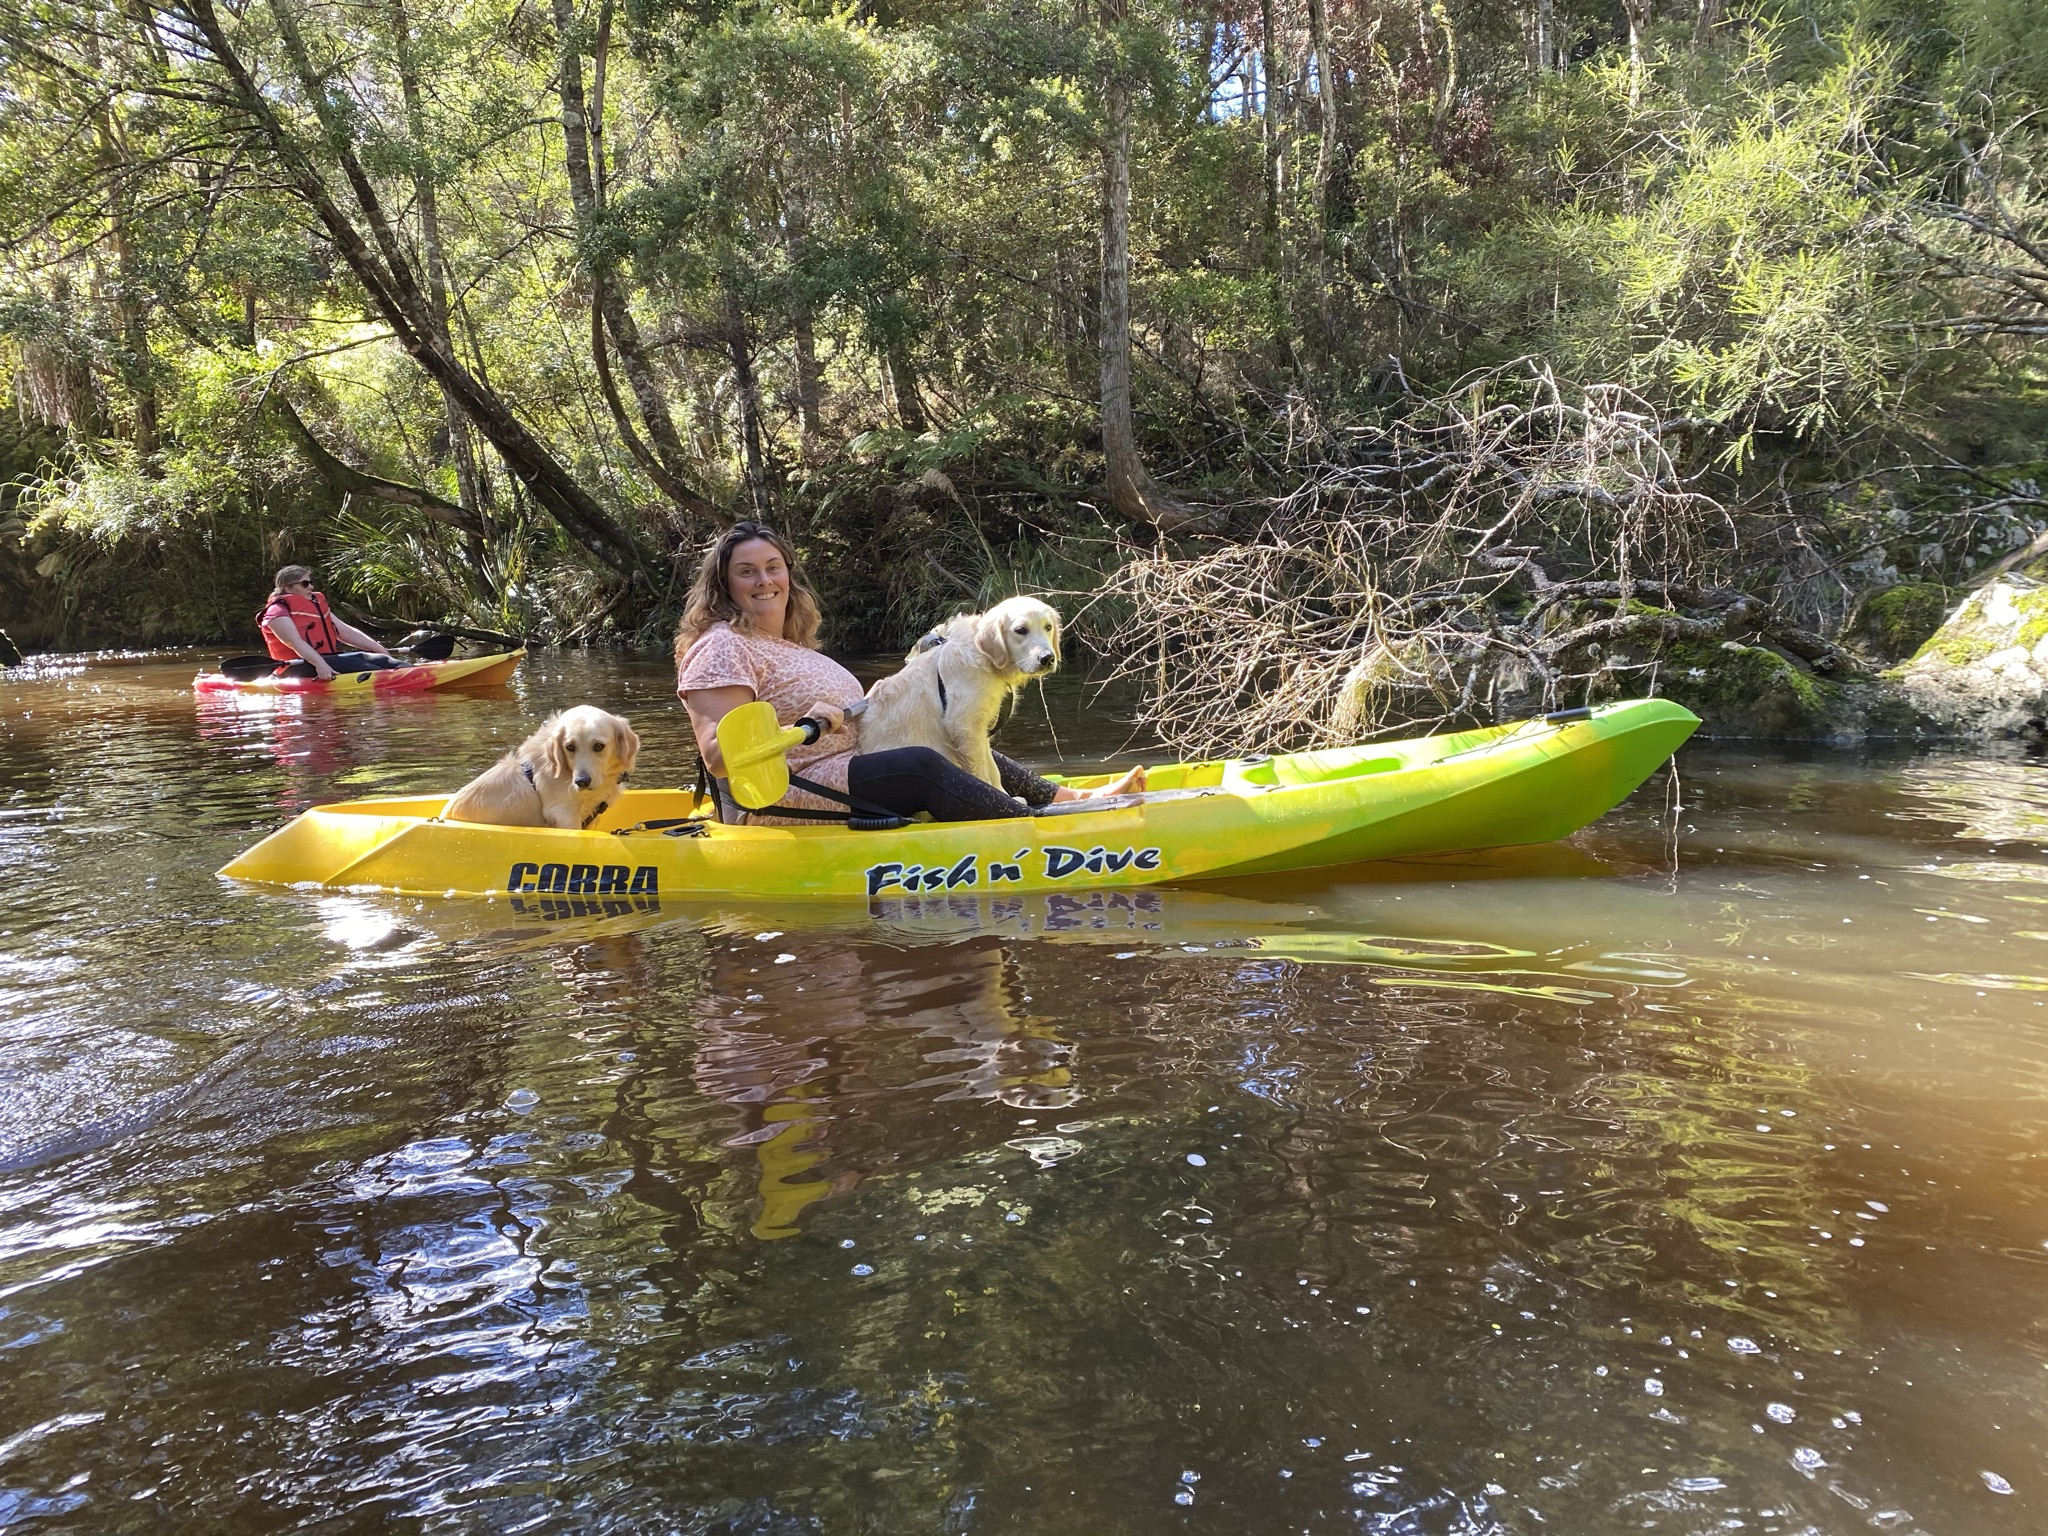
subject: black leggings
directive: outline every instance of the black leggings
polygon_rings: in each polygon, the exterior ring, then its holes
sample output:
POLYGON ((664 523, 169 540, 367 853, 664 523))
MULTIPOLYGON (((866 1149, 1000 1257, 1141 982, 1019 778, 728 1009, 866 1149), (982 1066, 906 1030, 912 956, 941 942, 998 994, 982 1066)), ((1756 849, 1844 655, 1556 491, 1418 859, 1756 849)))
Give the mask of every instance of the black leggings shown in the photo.
MULTIPOLYGON (((379 654, 350 651, 322 657, 336 673, 345 673, 392 669, 407 665, 403 660, 379 654)), ((275 675, 285 677, 311 678, 317 675, 311 664, 302 660, 279 668, 275 675)))
POLYGON ((1000 755, 996 758, 1006 786, 1023 791, 1020 797, 992 787, 929 747, 907 747, 854 755, 848 765, 849 794, 905 817, 926 811, 937 821, 989 820, 1029 816, 1033 804, 1049 803, 1055 786, 1000 755), (1042 788, 1044 800, 1035 798, 1042 788))

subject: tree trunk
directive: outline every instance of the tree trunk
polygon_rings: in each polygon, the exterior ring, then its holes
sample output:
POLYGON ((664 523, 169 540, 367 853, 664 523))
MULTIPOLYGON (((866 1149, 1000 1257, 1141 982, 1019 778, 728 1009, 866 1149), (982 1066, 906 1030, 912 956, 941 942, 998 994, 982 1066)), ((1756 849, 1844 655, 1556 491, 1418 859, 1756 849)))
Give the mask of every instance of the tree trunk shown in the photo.
MULTIPOLYGON (((716 506, 688 483, 683 448, 664 394, 646 358, 645 350, 613 262, 595 255, 586 259, 594 311, 592 333, 594 360, 607 406, 629 452, 661 490, 690 512, 716 518, 716 506), (608 331, 652 445, 634 428, 611 377, 604 341, 608 331)), ((602 84, 611 20, 610 3, 602 9, 596 78, 600 95, 586 104, 580 48, 576 45, 574 0, 550 0, 560 42, 558 84, 565 149, 565 172, 579 231, 590 237, 602 220, 604 177, 602 162, 593 158, 593 141, 602 145, 602 84)))
MULTIPOLYGON (((1137 450, 1132 402, 1129 300, 1130 103, 1127 85, 1113 74, 1105 80, 1105 130, 1102 173, 1100 327, 1102 432, 1108 495, 1113 506, 1123 517, 1170 533, 1196 524, 1199 515, 1167 494, 1151 478, 1137 450)), ((1122 0, 1106 0, 1105 16, 1120 21, 1122 0)))
MULTIPOLYGON (((1281 76, 1273 0, 1260 0, 1261 35, 1260 48, 1262 143, 1265 161, 1263 212, 1264 257, 1268 275, 1270 304, 1275 335, 1285 353, 1292 355, 1291 328, 1287 318, 1281 226, 1281 212, 1285 175, 1283 131, 1277 87, 1281 76)), ((1123 0, 1113 0, 1120 8, 1123 0)))
POLYGON ((1550 72, 1557 68, 1561 58, 1555 0, 1536 0, 1531 57, 1533 70, 1538 73, 1550 72))
MULTIPOLYGON (((451 310, 451 324, 459 319, 469 350, 471 362, 479 382, 486 389, 492 389, 485 357, 466 303, 458 296, 453 299, 451 310)), ((497 494, 487 457, 479 452, 475 458, 480 508, 494 508, 497 504, 497 494)))
POLYGON ((1338 82, 1325 0, 1309 0, 1309 14, 1318 90, 1319 120, 1319 143, 1315 177, 1318 230, 1316 257, 1318 311, 1323 333, 1323 352, 1326 363, 1334 358, 1336 350, 1335 323, 1332 308, 1330 261, 1334 225, 1333 191, 1343 163, 1338 82))
POLYGON ((410 507, 475 539, 485 531, 473 510, 447 501, 427 490, 375 476, 343 462, 322 444, 298 413, 280 393, 271 392, 266 399, 311 461, 316 471, 331 488, 346 495, 353 494, 410 507))
POLYGON ((803 454, 808 461, 818 455, 822 433, 823 374, 818 361, 814 317, 807 301, 798 295, 790 303, 789 310, 796 375, 796 393, 803 454))
POLYGON ((1086 258, 1082 253, 1063 246, 1054 255, 1053 329, 1059 340, 1067 388, 1074 396, 1085 396, 1091 389, 1089 354, 1094 351, 1096 339, 1090 324, 1094 286, 1088 279, 1086 258))
POLYGON ((1651 0, 1622 0, 1629 27, 1629 55, 1630 59, 1629 104, 1632 111, 1640 109, 1646 69, 1645 37, 1651 14, 1651 0))
POLYGON ((1329 234, 1331 211, 1332 188, 1343 167, 1344 149, 1341 137, 1340 90, 1328 17, 1326 0, 1308 0, 1319 90, 1319 123, 1320 141, 1316 173, 1318 208, 1325 235, 1329 234))
POLYGON ((814 312, 808 295, 795 275, 801 270, 809 227, 809 215, 801 194, 792 197, 785 195, 783 199, 783 239, 786 269, 792 276, 787 285, 785 306, 791 330, 802 457, 809 462, 819 451, 822 428, 823 374, 818 362, 814 312))
POLYGON ((917 372, 906 343, 896 339, 887 344, 884 362, 891 399, 901 426, 908 432, 920 435, 929 430, 930 422, 919 391, 917 372))
POLYGON ((740 412, 743 455, 750 502, 757 517, 766 518, 773 514, 772 484, 765 446, 760 396, 744 309, 735 283, 729 277, 722 279, 724 337, 735 380, 735 392, 740 412))
MULTIPOLYGON (((449 288, 438 211, 437 187, 431 171, 422 170, 415 181, 431 338, 452 357, 454 352, 449 320, 449 288)), ((479 518, 485 510, 471 424, 458 401, 444 384, 440 390, 460 505, 479 518)), ((414 154, 425 155, 430 140, 413 47, 413 33, 404 0, 393 0, 393 23, 402 99, 414 154)))
POLYGON ((1444 67, 1432 120, 1433 135, 1440 136, 1455 105, 1459 73, 1458 42, 1452 18, 1443 0, 1427 0, 1427 6, 1443 36, 1444 67))
POLYGON ((369 233, 357 226, 306 151, 288 129, 232 44, 212 0, 177 0, 180 7, 227 76, 237 106, 280 159, 279 171, 288 189, 309 207, 396 340, 430 377, 447 386, 473 422, 498 451, 510 472, 588 553, 622 576, 649 580, 649 561, 636 542, 578 483, 499 398, 433 340, 425 296, 406 259, 371 180, 355 154, 347 129, 314 69, 287 0, 270 0, 297 82, 320 119, 325 139, 369 233))
POLYGON ((1708 45, 1715 30, 1720 26, 1725 14, 1724 0, 1698 0, 1698 6, 1694 36, 1694 47, 1696 51, 1708 45))
MULTIPOLYGON (((125 359, 120 371, 133 399, 134 413, 131 441, 141 459, 149 461, 160 447, 159 413, 143 285, 133 241, 129 186, 125 172, 126 152, 111 102, 103 102, 95 113, 98 157, 107 184, 109 239, 114 258, 112 308, 125 359)), ((101 59, 96 35, 86 35, 84 54, 96 69, 101 59)))
POLYGON ((126 206, 128 192, 122 180, 115 179, 110 194, 110 223, 116 270, 114 310, 128 364, 124 370, 134 401, 133 446, 146 461, 156 454, 160 446, 160 427, 154 363, 148 332, 147 309, 126 206))

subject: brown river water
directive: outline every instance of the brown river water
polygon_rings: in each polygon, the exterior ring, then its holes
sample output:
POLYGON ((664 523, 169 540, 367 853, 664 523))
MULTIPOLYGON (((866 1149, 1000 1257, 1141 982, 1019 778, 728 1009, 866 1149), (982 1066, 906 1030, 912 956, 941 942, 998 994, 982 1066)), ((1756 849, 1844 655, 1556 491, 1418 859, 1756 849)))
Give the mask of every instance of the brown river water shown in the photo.
MULTIPOLYGON (((1765 1533, 2040 1533, 2048 1523, 2048 762, 2018 748, 1870 755, 1705 743, 1571 842, 1507 853, 1106 896, 809 906, 717 900, 558 921, 493 905, 231 886, 213 871, 296 811, 323 800, 454 787, 555 707, 588 699, 628 712, 645 736, 641 784, 683 781, 685 727, 658 661, 540 655, 507 690, 348 704, 201 704, 188 691, 194 656, 157 654, 0 673, 0 1530, 41 1532, 218 1531, 1765 1533)), ((1124 739, 1113 708, 1069 682, 1025 703, 1002 744, 1039 764, 1104 758, 1124 739)))

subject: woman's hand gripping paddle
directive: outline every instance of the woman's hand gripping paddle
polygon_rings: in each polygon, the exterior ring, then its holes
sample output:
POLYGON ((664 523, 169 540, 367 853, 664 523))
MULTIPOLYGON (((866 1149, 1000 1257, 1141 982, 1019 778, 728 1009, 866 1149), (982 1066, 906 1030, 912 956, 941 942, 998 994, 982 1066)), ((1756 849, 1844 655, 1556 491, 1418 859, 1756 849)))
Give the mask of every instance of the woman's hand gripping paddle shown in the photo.
MULTIPOLYGON (((790 749, 816 741, 822 733, 822 722, 804 716, 788 727, 780 727, 772 705, 762 700, 734 707, 720 719, 716 731, 729 789, 738 804, 747 810, 761 810, 779 803, 789 790, 789 772, 786 755, 790 749)), ((866 709, 866 699, 854 702, 843 712, 846 719, 855 718, 866 709)))

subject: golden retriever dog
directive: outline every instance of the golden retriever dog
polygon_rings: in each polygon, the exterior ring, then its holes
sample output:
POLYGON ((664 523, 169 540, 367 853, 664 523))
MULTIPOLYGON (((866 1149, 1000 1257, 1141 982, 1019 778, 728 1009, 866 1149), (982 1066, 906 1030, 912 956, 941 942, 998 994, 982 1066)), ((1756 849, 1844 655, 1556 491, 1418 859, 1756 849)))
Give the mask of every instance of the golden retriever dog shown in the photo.
POLYGON ((574 830, 589 826, 615 799, 637 759, 640 740, 626 719, 585 704, 556 713, 519 746, 455 794, 442 812, 442 820, 513 826, 542 826, 574 830))
POLYGON ((1028 678, 1049 673, 1059 665, 1060 615, 1044 601, 1014 596, 984 613, 956 617, 919 643, 900 671, 873 684, 865 712, 858 722, 861 752, 911 746, 932 747, 964 770, 999 788, 1002 782, 990 747, 990 735, 1005 702, 1028 678))

